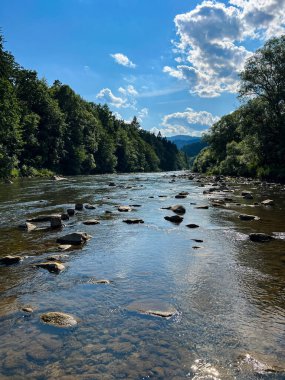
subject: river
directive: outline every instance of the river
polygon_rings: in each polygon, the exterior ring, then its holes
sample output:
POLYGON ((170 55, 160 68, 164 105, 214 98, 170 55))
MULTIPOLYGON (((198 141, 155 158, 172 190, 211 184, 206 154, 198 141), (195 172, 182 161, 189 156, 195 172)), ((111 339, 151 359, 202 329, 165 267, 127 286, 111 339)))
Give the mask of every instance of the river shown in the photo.
POLYGON ((62 181, 43 179, 15 180, 13 184, 0 184, 0 258, 6 255, 20 255, 24 258, 18 265, 0 265, 0 363, 1 379, 190 379, 196 380, 225 379, 285 379, 285 351, 285 188, 281 185, 226 180, 231 192, 202 194, 210 186, 201 187, 201 183, 176 173, 113 175, 71 177, 62 181), (64 252, 63 262, 66 268, 62 273, 55 274, 33 266, 57 251, 56 238, 74 231, 84 231, 93 236, 82 248, 64 252), (50 230, 43 227, 30 232, 20 231, 17 226, 28 218, 39 214, 63 212, 78 202, 94 204, 95 210, 84 209, 66 222, 63 230, 50 230), (75 327, 67 328, 54 327, 41 322, 40 315, 51 310, 72 314, 79 321, 75 327), (149 302, 158 309, 168 304, 177 311, 169 319, 139 312, 149 302), (172 211, 161 208, 181 203, 186 209, 183 222, 176 225, 164 219, 165 215, 175 215, 172 211), (278 239, 265 243, 254 243, 247 238, 250 232, 262 232, 274 234, 278 239), (231 197, 233 201, 221 207, 211 207, 211 198, 231 197), (239 213, 253 214, 261 218, 257 221, 241 221, 238 217, 239 213), (142 218, 145 224, 126 224, 121 221, 127 218, 142 218), (118 212, 116 205, 135 205, 130 213, 118 212), (244 200, 240 194, 243 189, 252 191, 253 200, 244 200), (253 205, 268 198, 276 203, 272 206, 253 205), (101 224, 86 226, 82 221, 96 218, 101 224), (186 190, 189 194, 185 199, 175 199, 174 195, 186 190), (97 284, 95 279, 108 279, 110 284, 97 284), (21 310, 25 305, 35 310, 30 314, 21 310), (198 228, 186 228, 187 223, 197 223, 198 228), (196 205, 209 205, 209 209, 198 209, 196 205), (269 372, 267 366, 282 369, 269 372), (108 186, 112 181, 117 186, 108 186), (204 240, 197 243, 193 239, 204 240))

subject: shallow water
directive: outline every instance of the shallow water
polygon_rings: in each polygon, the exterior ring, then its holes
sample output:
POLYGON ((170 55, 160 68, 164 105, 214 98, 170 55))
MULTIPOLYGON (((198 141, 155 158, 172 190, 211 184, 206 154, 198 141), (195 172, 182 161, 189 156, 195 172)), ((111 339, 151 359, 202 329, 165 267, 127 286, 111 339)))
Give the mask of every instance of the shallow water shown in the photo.
POLYGON ((266 184, 231 184, 235 192, 223 194, 233 198, 240 206, 231 203, 222 208, 196 209, 194 204, 209 204, 209 195, 202 195, 206 188, 186 178, 176 178, 176 182, 170 183, 172 173, 113 175, 74 177, 66 181, 55 182, 45 179, 18 180, 12 185, 0 185, 0 229, 1 255, 18 254, 26 258, 20 264, 0 267, 0 349, 1 379, 179 379, 285 379, 285 373, 254 371, 252 367, 240 364, 240 355, 249 354, 268 364, 285 368, 285 192, 282 186, 266 184), (96 206, 96 210, 85 210, 68 220, 63 231, 37 230, 28 233, 18 230, 17 225, 29 217, 40 214, 62 212, 77 202, 90 203, 96 206), (68 256, 63 259, 66 270, 57 275, 32 266, 56 252, 56 237, 75 231, 84 231, 93 236, 83 248, 64 252, 68 256), (42 324, 39 316, 46 311, 61 311, 77 317, 78 325, 70 329, 62 329, 42 324), (150 303, 160 309, 169 306, 177 311, 170 319, 139 313, 133 305, 150 303), (174 215, 171 211, 160 208, 181 203, 186 209, 183 222, 178 226, 165 220, 163 216, 174 215), (250 242, 247 235, 251 232, 275 233, 279 239, 263 244, 250 242), (239 212, 260 216, 260 221, 239 221, 239 212), (119 213, 115 206, 120 204, 128 205, 140 204, 129 213, 119 213), (255 200, 247 201, 238 196, 242 189, 251 189, 255 200), (145 224, 129 225, 121 222, 127 218, 142 218, 145 224), (252 204, 268 198, 275 200, 275 206, 268 207, 252 204), (100 219, 100 225, 86 226, 81 223, 87 219, 100 219), (188 190, 188 198, 174 199, 175 194, 188 190), (31 306, 35 311, 30 314, 21 311, 22 306, 31 306), (96 279, 109 279, 111 284, 95 284, 96 279), (192 229, 185 227, 189 223, 196 223, 200 228, 192 229), (197 243, 191 239, 202 239, 204 243, 197 243), (109 182, 116 182, 116 187, 108 186, 109 182))

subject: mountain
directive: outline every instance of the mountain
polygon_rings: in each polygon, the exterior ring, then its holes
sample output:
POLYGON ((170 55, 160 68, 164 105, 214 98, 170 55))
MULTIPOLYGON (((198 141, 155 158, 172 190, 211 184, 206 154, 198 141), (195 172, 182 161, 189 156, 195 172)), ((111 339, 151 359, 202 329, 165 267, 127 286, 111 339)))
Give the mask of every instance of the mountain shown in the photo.
POLYGON ((192 136, 186 135, 177 135, 173 136, 167 137, 167 141, 168 140, 175 144, 179 149, 183 148, 183 146, 188 145, 195 142, 199 142, 201 141, 201 137, 192 136))

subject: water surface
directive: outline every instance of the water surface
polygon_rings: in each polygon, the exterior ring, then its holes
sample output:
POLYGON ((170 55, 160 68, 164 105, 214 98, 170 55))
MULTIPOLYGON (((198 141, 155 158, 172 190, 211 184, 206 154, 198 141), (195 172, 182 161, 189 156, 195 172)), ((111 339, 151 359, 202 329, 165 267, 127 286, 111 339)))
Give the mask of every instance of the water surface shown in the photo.
POLYGON ((173 173, 113 175, 72 177, 67 181, 54 182, 46 179, 17 180, 13 185, 0 185, 0 228, 1 256, 14 253, 25 257, 21 264, 0 267, 0 349, 1 379, 11 378, 16 379, 202 379, 285 379, 285 373, 257 373, 239 364, 239 356, 248 353, 269 363, 285 367, 285 242, 284 189, 281 185, 259 184, 230 184, 235 193, 224 194, 242 205, 230 204, 223 208, 196 209, 195 204, 210 204, 208 195, 202 194, 206 188, 185 177, 171 181, 173 173), (58 275, 32 267, 57 251, 56 237, 75 231, 84 231, 93 236, 83 248, 66 252, 67 257, 63 259, 66 270, 58 275), (96 210, 84 210, 66 222, 63 231, 51 231, 45 228, 26 233, 16 227, 27 218, 38 214, 63 212, 78 202, 95 204, 96 210), (61 329, 44 325, 39 316, 46 311, 60 311, 74 315, 80 321, 75 328, 61 329), (169 305, 178 311, 169 319, 138 313, 132 305, 156 304, 158 308, 169 305), (174 213, 160 208, 180 203, 187 209, 183 221, 179 226, 168 222, 163 217, 174 213), (247 238, 250 232, 275 233, 280 239, 264 244, 253 243, 247 238), (239 212, 260 216, 260 221, 245 222, 238 219, 239 212), (115 207, 119 205, 142 205, 129 213, 119 213, 115 207), (255 200, 247 201, 239 197, 242 189, 251 189, 255 200), (128 217, 144 219, 145 224, 129 225, 121 221, 128 217), (268 198, 275 200, 274 207, 256 206, 252 204, 268 198), (82 220, 100 219, 100 225, 84 226, 82 220), (181 191, 189 191, 188 198, 178 200, 173 197, 181 191), (25 305, 35 309, 31 315, 20 310, 25 305), (96 284, 96 279, 109 279, 111 284, 96 284), (189 223, 196 223, 200 228, 190 229, 185 226, 189 223), (203 239, 201 244, 191 239, 203 239), (110 182, 115 182, 116 187, 108 186, 110 182))

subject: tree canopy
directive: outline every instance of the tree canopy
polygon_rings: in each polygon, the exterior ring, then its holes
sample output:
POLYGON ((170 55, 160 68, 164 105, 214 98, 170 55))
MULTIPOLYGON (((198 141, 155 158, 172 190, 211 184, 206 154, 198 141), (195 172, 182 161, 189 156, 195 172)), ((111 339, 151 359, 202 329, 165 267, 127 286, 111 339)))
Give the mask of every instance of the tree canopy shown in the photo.
POLYGON ((13 55, 5 50, 3 37, 0 33, 0 177, 8 177, 14 175, 34 175, 51 171, 67 175, 121 172, 172 170, 178 170, 187 167, 187 161, 183 153, 179 151, 175 145, 160 136, 155 135, 142 129, 136 117, 130 123, 117 119, 107 106, 98 104, 84 100, 69 87, 57 80, 50 87, 44 79, 38 78, 37 72, 32 70, 26 70, 16 63, 13 55))
POLYGON ((270 40, 260 49, 247 60, 244 70, 240 75, 240 87, 239 94, 243 102, 239 109, 232 113, 223 117, 213 126, 205 137, 208 147, 201 151, 195 160, 193 167, 196 171, 221 174, 252 176, 275 179, 285 179, 285 50, 285 35, 270 40))

